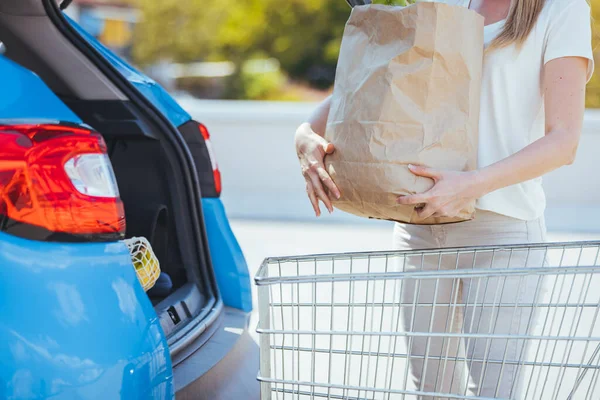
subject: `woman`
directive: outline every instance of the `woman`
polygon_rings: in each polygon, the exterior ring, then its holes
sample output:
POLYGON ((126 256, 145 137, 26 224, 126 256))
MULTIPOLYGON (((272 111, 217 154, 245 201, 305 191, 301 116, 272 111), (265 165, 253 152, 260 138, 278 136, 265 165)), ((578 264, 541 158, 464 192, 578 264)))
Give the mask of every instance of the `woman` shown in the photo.
MULTIPOLYGON (((540 178, 546 173, 573 162, 580 137, 584 110, 585 86, 593 71, 589 5, 582 0, 441 0, 447 3, 468 7, 485 17, 484 39, 486 48, 481 95, 478 170, 466 172, 433 170, 424 166, 408 166, 414 175, 432 178, 434 185, 428 192, 398 198, 399 204, 420 205, 419 216, 453 216, 473 199, 477 199, 477 213, 474 220, 457 224, 434 226, 416 226, 397 223, 394 230, 394 244, 397 249, 411 249, 544 242, 546 235, 544 220, 545 198, 540 178)), ((536 389, 526 382, 518 363, 526 354, 528 341, 518 340, 488 342, 484 339, 455 340, 415 338, 408 341, 411 380, 416 389, 428 393, 453 393, 462 395, 509 398, 531 397, 536 389), (501 363, 492 360, 514 361, 501 363), (425 353, 429 361, 423 362, 425 353)), ((503 307, 495 314, 489 309, 472 305, 483 302, 533 303, 539 295, 539 282, 528 278, 520 281, 496 279, 464 279, 457 284, 451 280, 422 285, 418 292, 418 303, 448 303, 457 298, 465 306, 452 309, 451 317, 445 312, 419 309, 415 316, 410 306, 403 309, 403 327, 408 332, 451 332, 522 335, 532 331, 538 321, 532 309, 503 307)), ((332 204, 326 193, 339 197, 339 191, 323 167, 324 156, 335 151, 334 147, 323 138, 331 99, 326 99, 296 132, 295 142, 306 183, 307 193, 316 215, 320 215, 319 200, 332 212, 332 204)), ((507 266, 508 260, 501 258, 430 261, 415 260, 407 264, 406 269, 445 269, 507 266)), ((510 260, 510 265, 540 266, 544 257, 517 256, 510 260)), ((412 303, 415 287, 405 283, 402 297, 412 303)))

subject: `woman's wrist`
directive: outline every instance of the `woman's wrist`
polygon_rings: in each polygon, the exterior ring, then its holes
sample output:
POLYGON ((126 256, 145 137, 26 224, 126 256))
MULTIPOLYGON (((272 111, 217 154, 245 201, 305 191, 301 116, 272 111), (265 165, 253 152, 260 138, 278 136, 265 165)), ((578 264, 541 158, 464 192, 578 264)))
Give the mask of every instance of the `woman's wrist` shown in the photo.
POLYGON ((470 179, 471 186, 474 193, 474 198, 480 198, 495 190, 493 187, 493 180, 488 169, 487 168, 470 171, 471 176, 470 179))
POLYGON ((302 123, 297 129, 295 133, 294 138, 296 145, 297 146, 298 146, 305 142, 307 137, 312 133, 312 131, 309 123, 302 123))
POLYGON ((298 127, 296 130, 296 136, 299 135, 304 134, 310 131, 311 130, 310 125, 308 122, 305 122, 298 126, 298 127))

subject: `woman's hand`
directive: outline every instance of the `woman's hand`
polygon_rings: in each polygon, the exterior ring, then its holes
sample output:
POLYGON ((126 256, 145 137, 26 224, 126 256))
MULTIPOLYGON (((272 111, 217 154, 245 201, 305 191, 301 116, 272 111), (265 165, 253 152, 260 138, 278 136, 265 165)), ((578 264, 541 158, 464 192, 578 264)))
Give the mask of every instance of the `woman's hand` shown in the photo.
POLYGON ((324 158, 326 154, 330 154, 334 152, 334 146, 312 130, 310 124, 304 123, 297 129, 295 137, 295 144, 296 150, 301 166, 303 175, 306 181, 306 191, 317 217, 320 216, 319 198, 324 203, 330 213, 333 212, 333 207, 330 199, 324 189, 323 185, 329 189, 329 192, 339 199, 341 193, 325 169, 324 162, 324 158))
POLYGON ((406 196, 402 196, 397 199, 398 204, 420 206, 418 209, 418 214, 420 218, 425 219, 432 216, 437 217, 456 217, 464 207, 474 200, 482 196, 486 192, 482 189, 483 183, 479 175, 478 171, 460 172, 454 171, 444 171, 436 170, 420 166, 409 165, 409 170, 415 175, 430 178, 434 180, 434 186, 429 190, 424 193, 406 196))

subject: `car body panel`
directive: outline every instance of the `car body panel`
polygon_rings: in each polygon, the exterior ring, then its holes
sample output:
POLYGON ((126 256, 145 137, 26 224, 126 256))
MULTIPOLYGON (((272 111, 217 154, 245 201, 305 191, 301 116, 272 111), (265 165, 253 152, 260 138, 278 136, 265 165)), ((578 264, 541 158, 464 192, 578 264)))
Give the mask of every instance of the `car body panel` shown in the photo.
POLYGON ((206 230, 208 235, 209 245, 215 276, 223 301, 226 306, 239 309, 248 312, 252 311, 251 281, 247 264, 239 244, 232 231, 220 198, 202 198, 202 205, 206 230))
POLYGON ((187 399, 231 399, 258 400, 260 396, 260 384, 256 378, 259 355, 259 347, 248 331, 249 318, 247 313, 240 310, 226 307, 219 319, 215 322, 211 339, 199 351, 189 355, 178 355, 174 360, 174 384, 178 400, 187 399))
POLYGON ((17 238, 0 232, 0 280, 5 283, 0 291, 0 352, 3 356, 0 365, 0 398, 82 398, 173 399, 172 367, 167 343, 151 303, 137 280, 127 247, 123 242, 80 244, 43 243, 17 238))
POLYGON ((2 83, 2 96, 0 96, 0 119, 42 119, 55 120, 76 123, 81 123, 80 118, 69 109, 45 84, 37 75, 6 58, 0 55, 0 74, 3 78, 2 83))

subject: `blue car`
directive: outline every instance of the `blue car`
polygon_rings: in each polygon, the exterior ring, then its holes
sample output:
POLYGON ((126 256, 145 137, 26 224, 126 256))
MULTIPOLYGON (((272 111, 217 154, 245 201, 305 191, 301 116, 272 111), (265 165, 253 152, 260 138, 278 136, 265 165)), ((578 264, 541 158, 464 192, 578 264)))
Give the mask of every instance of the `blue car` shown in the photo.
POLYGON ((221 189, 220 173, 211 151, 209 129, 189 116, 161 87, 108 50, 64 15, 55 0, 2 0, 0 8, 0 283, 0 399, 173 399, 258 399, 258 348, 247 332, 252 303, 249 273, 242 252, 232 232, 219 196, 221 189), (145 293, 138 279, 124 238, 144 237, 149 240, 163 272, 156 286, 145 293))

